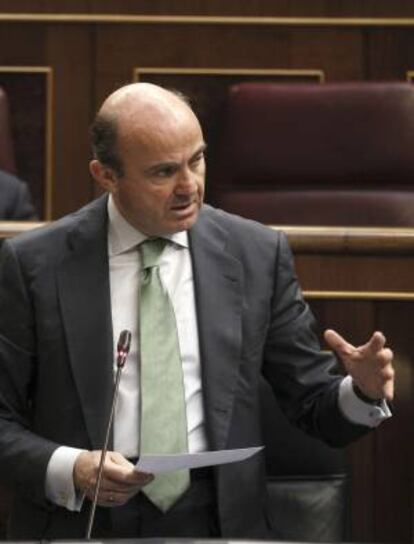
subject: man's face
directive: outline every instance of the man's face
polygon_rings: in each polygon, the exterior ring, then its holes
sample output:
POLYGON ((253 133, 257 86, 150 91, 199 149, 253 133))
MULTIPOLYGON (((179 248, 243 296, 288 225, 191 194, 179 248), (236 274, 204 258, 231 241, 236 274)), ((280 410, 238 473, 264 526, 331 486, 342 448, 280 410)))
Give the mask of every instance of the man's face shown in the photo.
POLYGON ((119 135, 118 142, 118 151, 124 171, 123 177, 115 177, 111 189, 115 203, 123 216, 134 226, 146 235, 153 236, 171 234, 191 228, 196 221, 203 201, 205 177, 204 142, 202 132, 198 122, 192 114, 185 122, 180 123, 180 127, 157 127, 135 139, 133 130, 119 135))

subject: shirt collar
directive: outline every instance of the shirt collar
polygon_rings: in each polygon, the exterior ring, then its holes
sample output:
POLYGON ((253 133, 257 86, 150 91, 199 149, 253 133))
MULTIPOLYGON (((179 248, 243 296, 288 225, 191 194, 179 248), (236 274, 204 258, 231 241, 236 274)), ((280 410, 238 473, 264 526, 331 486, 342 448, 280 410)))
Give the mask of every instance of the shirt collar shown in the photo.
MULTIPOLYGON (((108 232, 108 248, 109 256, 117 255, 128 251, 135 248, 148 237, 131 225, 122 215, 118 210, 114 202, 111 193, 108 199, 107 208, 109 221, 108 232)), ((188 234, 185 230, 174 234, 163 236, 167 239, 180 246, 189 248, 188 234)))

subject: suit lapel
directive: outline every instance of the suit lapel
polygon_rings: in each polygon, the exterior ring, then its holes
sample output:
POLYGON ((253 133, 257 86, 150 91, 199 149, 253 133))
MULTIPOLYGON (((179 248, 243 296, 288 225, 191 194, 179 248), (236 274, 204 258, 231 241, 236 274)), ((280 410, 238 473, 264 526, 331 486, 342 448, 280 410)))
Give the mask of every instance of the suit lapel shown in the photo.
POLYGON ((105 431, 105 425, 110 409, 113 375, 113 348, 107 246, 106 198, 101 198, 81 212, 81 216, 68 236, 68 245, 64 258, 58 271, 58 289, 70 360, 76 385, 80 398, 86 425, 93 449, 102 449, 105 431))
POLYGON ((190 240, 193 263, 203 382, 203 392, 207 431, 212 449, 221 449, 226 447, 226 443, 239 367, 242 337, 241 322, 243 273, 241 263, 227 252, 227 233, 211 218, 212 214, 205 208, 190 233, 190 240))

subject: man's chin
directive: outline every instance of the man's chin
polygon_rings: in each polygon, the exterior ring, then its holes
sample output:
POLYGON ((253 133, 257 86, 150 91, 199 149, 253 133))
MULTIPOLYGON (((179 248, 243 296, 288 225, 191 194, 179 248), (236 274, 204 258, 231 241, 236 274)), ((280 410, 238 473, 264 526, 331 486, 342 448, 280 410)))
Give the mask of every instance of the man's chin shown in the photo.
POLYGON ((198 212, 188 217, 170 222, 168 226, 169 234, 173 234, 179 232, 186 231, 192 228, 196 222, 198 218, 198 212))
POLYGON ((192 228, 196 222, 198 217, 198 214, 194 216, 185 220, 176 223, 175 233, 176 232, 186 231, 192 228))

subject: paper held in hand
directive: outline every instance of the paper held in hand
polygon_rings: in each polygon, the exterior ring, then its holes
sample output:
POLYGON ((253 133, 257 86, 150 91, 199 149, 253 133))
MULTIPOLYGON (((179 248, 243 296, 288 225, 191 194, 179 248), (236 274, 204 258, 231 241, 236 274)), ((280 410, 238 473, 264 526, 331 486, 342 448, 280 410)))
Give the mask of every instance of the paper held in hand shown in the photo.
POLYGON ((135 469, 147 473, 158 474, 178 470, 195 468, 236 462, 247 459, 263 449, 263 446, 247 448, 213 451, 190 454, 191 453, 179 454, 143 454, 135 466, 135 469))

